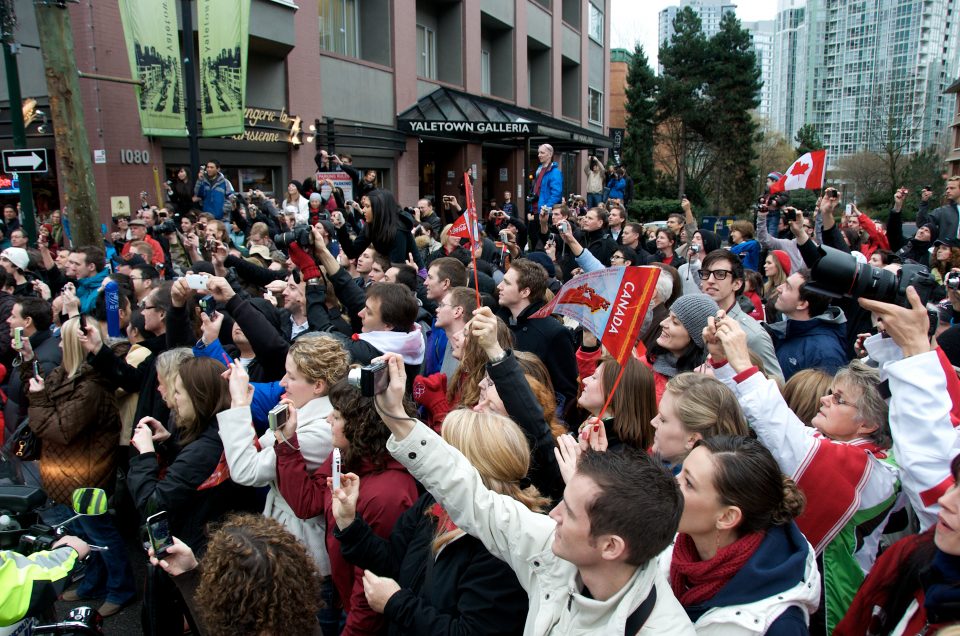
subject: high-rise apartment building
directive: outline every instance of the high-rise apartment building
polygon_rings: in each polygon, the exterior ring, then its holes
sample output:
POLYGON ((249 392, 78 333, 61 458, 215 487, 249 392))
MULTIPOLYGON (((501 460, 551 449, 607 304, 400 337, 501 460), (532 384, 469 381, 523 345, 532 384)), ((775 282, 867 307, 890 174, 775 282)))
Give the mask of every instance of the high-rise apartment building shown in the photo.
POLYGON ((775 20, 766 20, 765 21, 745 22, 741 25, 751 34, 754 50, 761 73, 762 88, 760 94, 760 103, 757 109, 757 114, 769 123, 772 115, 772 85, 773 63, 773 49, 775 29, 775 20))
POLYGON ((959 59, 955 49, 960 29, 957 0, 878 0, 872 3, 835 0, 780 0, 774 45, 772 110, 775 128, 790 139, 805 122, 814 125, 822 137, 832 163, 836 158, 894 143, 908 154, 943 142, 953 110, 944 91, 957 76, 959 59))
POLYGON ((680 4, 662 9, 659 14, 658 33, 658 45, 662 45, 664 41, 669 41, 674 33, 673 22, 679 10, 686 7, 692 8, 700 17, 704 34, 708 39, 720 30, 720 21, 725 13, 735 13, 736 4, 723 0, 683 0, 680 4))

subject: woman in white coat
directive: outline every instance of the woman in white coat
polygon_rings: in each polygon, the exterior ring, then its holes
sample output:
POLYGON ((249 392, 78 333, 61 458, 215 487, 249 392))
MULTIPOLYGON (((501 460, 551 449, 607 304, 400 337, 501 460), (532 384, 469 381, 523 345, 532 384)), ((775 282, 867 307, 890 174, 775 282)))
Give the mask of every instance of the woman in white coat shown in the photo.
POLYGON ((660 556, 660 566, 698 634, 795 636, 808 634, 809 617, 819 606, 820 582, 814 551, 792 520, 802 512, 806 500, 793 481, 781 473, 773 456, 760 442, 747 437, 721 436, 700 440, 684 461, 678 479, 685 502, 675 543, 660 556))
MULTIPOLYGON (((330 574, 330 565, 325 546, 325 524, 323 516, 300 520, 281 495, 276 483, 276 461, 275 446, 277 438, 272 430, 267 430, 258 440, 252 421, 250 405, 254 390, 243 367, 235 363, 230 368, 231 408, 218 414, 219 429, 231 477, 237 483, 249 486, 270 486, 263 515, 275 518, 308 547, 323 577, 330 574)), ((328 396, 329 388, 344 377, 348 370, 348 354, 336 340, 327 336, 301 336, 290 348, 285 363, 286 372, 279 385, 286 391, 281 401, 296 408, 298 445, 309 470, 316 470, 332 453, 332 429, 326 418, 333 409, 328 396)))

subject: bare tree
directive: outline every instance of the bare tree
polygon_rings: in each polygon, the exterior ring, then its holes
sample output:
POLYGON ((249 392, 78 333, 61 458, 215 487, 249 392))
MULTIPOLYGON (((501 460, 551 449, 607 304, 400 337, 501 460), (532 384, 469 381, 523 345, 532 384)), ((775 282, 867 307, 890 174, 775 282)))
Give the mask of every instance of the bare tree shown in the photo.
POLYGON ((919 141, 916 137, 922 128, 925 107, 923 103, 915 103, 916 79, 910 79, 878 87, 878 92, 871 101, 867 115, 868 145, 867 149, 882 158, 887 187, 891 196, 902 180, 903 173, 908 163, 911 148, 919 147, 919 141))

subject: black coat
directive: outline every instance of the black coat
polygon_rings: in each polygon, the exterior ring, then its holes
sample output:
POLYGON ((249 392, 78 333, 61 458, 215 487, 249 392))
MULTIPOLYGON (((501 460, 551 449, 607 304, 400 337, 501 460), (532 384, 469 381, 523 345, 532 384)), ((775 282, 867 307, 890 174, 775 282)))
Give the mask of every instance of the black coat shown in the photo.
POLYGON ((514 321, 509 310, 501 307, 499 315, 509 326, 514 338, 514 349, 521 351, 527 351, 538 356, 548 369, 561 412, 565 412, 575 401, 578 388, 577 384, 578 370, 576 360, 575 346, 572 334, 561 322, 552 317, 532 319, 528 318, 544 306, 544 301, 539 301, 528 306, 514 321))
POLYGON ((537 487, 541 495, 548 497, 554 502, 558 502, 563 496, 564 484, 554 452, 556 445, 550 428, 546 420, 542 409, 527 381, 520 365, 512 351, 508 351, 506 358, 496 364, 488 363, 486 367, 488 374, 493 382, 508 414, 523 430, 531 450, 531 460, 528 476, 533 485, 537 487))
POLYGON ((162 510, 167 512, 171 533, 190 546, 198 555, 204 551, 207 543, 206 524, 220 520, 232 511, 258 512, 263 507, 253 488, 240 486, 228 478, 221 484, 201 490, 197 490, 215 472, 224 451, 218 431, 218 422, 214 419, 195 441, 179 449, 174 443, 153 453, 138 453, 130 459, 127 485, 143 519, 162 510), (166 472, 161 479, 158 453, 168 459, 166 472))
MULTIPOLYGON (((7 433, 6 440, 15 431, 20 422, 26 417, 29 404, 29 395, 21 379, 21 375, 16 367, 12 366, 8 372, 7 379, 8 383, 6 391, 7 401, 4 407, 4 419, 7 433)), ((60 339, 51 330, 39 331, 30 337, 30 343, 40 367, 42 377, 46 378, 55 368, 59 367, 62 361, 62 352, 59 346, 60 339)))
POLYGON ((343 531, 334 528, 334 536, 339 540, 344 558, 357 566, 395 580, 401 588, 386 604, 384 614, 390 622, 389 635, 522 634, 528 608, 527 596, 509 566, 489 553, 478 539, 464 535, 446 544, 436 557, 432 552, 431 544, 435 536, 436 518, 427 514, 436 501, 427 492, 398 519, 388 540, 378 537, 360 517, 343 531))

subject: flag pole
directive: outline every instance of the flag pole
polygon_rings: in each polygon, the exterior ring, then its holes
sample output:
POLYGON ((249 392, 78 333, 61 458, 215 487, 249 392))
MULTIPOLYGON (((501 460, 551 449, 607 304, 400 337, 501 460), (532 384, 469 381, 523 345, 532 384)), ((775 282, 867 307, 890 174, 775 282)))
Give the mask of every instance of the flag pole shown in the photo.
POLYGON ((475 206, 471 179, 469 171, 464 173, 464 190, 466 198, 468 222, 468 232, 470 239, 470 244, 471 258, 474 276, 476 305, 478 309, 481 307, 481 299, 479 289, 479 285, 476 258, 476 248, 479 237, 479 224, 475 206))
POLYGON ((612 401, 613 395, 618 387, 624 373, 626 365, 626 362, 629 362, 629 355, 624 363, 620 365, 620 369, 614 382, 609 392, 606 400, 597 417, 598 420, 602 420, 605 413, 612 401))

